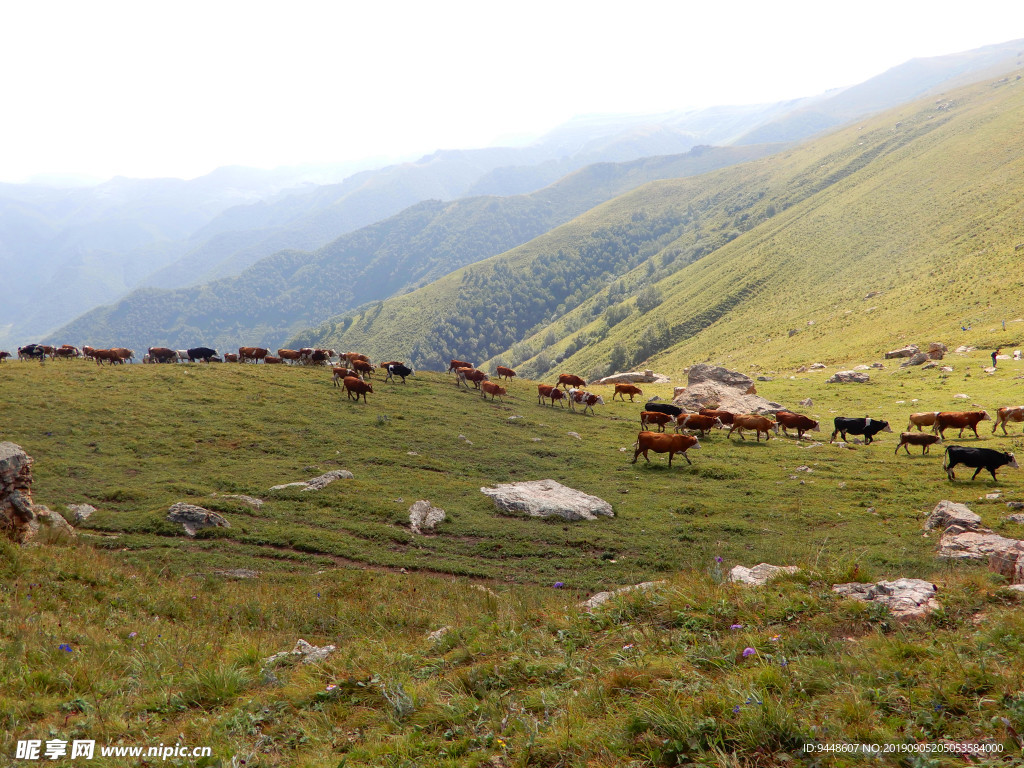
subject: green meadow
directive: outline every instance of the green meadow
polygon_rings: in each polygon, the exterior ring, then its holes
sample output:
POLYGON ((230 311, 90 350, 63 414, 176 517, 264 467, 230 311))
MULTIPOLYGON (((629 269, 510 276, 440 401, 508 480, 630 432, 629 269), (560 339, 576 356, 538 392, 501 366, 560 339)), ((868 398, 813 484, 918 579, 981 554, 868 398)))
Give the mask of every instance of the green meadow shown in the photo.
MULTIPOLYGON (((98 508, 73 541, 3 550, 0 611, 0 752, 11 758, 17 739, 88 738, 104 744, 181 743, 212 746, 213 758, 167 760, 176 765, 381 766, 856 765, 862 758, 818 750, 831 743, 926 744, 968 740, 1019 757, 1023 720, 1020 598, 983 567, 936 561, 935 538, 922 536, 922 520, 941 498, 965 502, 1000 534, 1017 536, 1004 502, 1024 499, 1024 476, 1004 468, 998 481, 949 482, 941 468, 942 450, 892 454, 910 412, 1019 404, 1024 363, 1007 361, 987 375, 988 350, 946 357, 953 373, 885 365, 866 385, 825 384, 832 371, 771 370, 768 360, 755 360, 759 394, 821 419, 821 433, 757 442, 715 432, 669 470, 664 455, 630 464, 641 404, 607 400, 594 417, 537 405, 535 381, 513 381, 505 403, 485 401, 441 373, 420 371, 404 385, 376 381, 368 403, 349 401, 324 369, 223 365, 99 367, 82 361, 0 365, 0 438, 18 443, 34 458, 34 500, 57 510, 83 501, 98 508), (616 517, 574 524, 500 516, 480 486, 547 477, 611 501, 616 517), (939 584, 942 611, 908 624, 830 592, 833 583, 903 577, 923 577, 939 584), (828 444, 834 415, 886 418, 894 429, 869 446, 828 444), (722 582, 729 567, 764 562, 801 565, 802 572, 759 590, 722 582), (232 527, 201 532, 194 540, 163 518, 178 500, 223 513, 232 527), (339 647, 324 663, 266 668, 262 660, 302 639, 339 647), (628 596, 591 615, 576 604, 596 591, 651 580, 667 582, 653 592, 628 596), (408 529, 408 507, 421 498, 448 511, 435 536, 417 536, 408 529), (355 475, 316 492, 268 489, 341 467, 355 475), (219 574, 235 567, 261 571, 257 579, 233 580, 219 574), (257 511, 228 495, 254 495, 266 503, 257 511)), ((952 442, 1021 451, 1020 425, 1006 438, 982 421, 980 434, 952 442)), ((947 765, 961 758, 902 747, 879 764, 947 765)), ((644 387, 645 396, 671 397, 673 384, 644 387)))

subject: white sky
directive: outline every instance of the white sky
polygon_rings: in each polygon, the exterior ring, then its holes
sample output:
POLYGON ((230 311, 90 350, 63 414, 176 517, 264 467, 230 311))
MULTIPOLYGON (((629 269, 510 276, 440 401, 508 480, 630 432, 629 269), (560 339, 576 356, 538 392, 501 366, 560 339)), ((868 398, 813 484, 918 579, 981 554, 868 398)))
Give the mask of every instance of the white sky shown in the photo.
POLYGON ((561 0, 474 1, 232 0, 11 0, 0 7, 0 181, 22 181, 38 173, 195 177, 222 165, 273 166, 485 146, 512 134, 541 134, 578 113, 659 113, 692 106, 765 102, 808 95, 865 80, 913 57, 940 55, 1024 37, 1024 5, 1018 0, 860 0, 848 3, 771 1, 561 0))

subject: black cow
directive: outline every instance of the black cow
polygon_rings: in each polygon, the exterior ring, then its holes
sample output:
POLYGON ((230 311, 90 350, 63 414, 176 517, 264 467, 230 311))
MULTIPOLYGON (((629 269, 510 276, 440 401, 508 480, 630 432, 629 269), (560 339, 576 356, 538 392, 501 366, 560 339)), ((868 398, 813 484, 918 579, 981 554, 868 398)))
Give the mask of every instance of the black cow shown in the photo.
POLYGON ((401 364, 397 365, 393 364, 387 366, 387 375, 385 381, 390 380, 394 381, 394 375, 401 377, 403 385, 405 382, 405 378, 414 374, 414 371, 410 368, 401 364))
POLYGON ((864 435, 866 444, 870 444, 876 434, 883 431, 892 433, 888 422, 869 418, 857 418, 835 417, 834 422, 834 431, 830 439, 830 444, 839 433, 842 437, 843 441, 847 441, 847 433, 855 435, 864 435))
POLYGON ((666 414, 677 417, 685 412, 683 408, 669 403, 647 402, 644 406, 644 410, 650 412, 657 412, 666 414))
POLYGON ((1013 453, 990 449, 950 445, 946 450, 943 466, 950 481, 955 479, 953 468, 958 464, 977 469, 971 479, 975 479, 982 469, 988 470, 992 476, 995 483, 996 479, 995 469, 1005 465, 1015 468, 1019 468, 1013 453))
POLYGON ((187 350, 187 355, 190 362, 194 362, 200 360, 208 363, 215 359, 216 362, 221 362, 218 356, 218 352, 213 349, 205 347, 198 347, 196 348, 191 348, 187 350))
POLYGON ((18 353, 19 359, 26 359, 24 358, 43 360, 46 356, 46 351, 41 345, 35 344, 30 344, 25 347, 18 347, 18 353))

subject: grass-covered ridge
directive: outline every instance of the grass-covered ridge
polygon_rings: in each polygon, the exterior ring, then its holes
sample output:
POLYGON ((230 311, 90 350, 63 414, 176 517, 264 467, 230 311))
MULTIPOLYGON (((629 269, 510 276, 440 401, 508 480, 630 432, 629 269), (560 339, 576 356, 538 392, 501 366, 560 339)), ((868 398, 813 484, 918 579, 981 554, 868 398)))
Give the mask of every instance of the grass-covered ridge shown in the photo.
POLYGON ((646 363, 676 371, 693 359, 744 360, 770 366, 811 356, 837 360, 844 355, 875 355, 898 334, 947 335, 962 324, 974 327, 1017 316, 1015 299, 1022 287, 1014 256, 1023 212, 1016 181, 1024 171, 1024 146, 1020 143, 1024 81, 1012 77, 986 82, 900 108, 774 156, 692 178, 654 182, 611 201, 510 252, 456 272, 423 289, 324 327, 313 339, 341 348, 397 350, 430 363, 449 355, 522 366, 537 376, 561 368, 589 375, 646 363), (790 330, 808 336, 798 344, 791 342, 790 330))

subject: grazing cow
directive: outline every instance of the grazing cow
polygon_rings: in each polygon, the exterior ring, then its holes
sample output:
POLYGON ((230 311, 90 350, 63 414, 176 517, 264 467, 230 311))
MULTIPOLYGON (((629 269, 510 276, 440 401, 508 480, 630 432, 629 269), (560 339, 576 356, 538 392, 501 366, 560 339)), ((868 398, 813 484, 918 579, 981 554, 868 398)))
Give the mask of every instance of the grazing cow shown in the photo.
POLYGON ((1019 468, 1013 453, 984 448, 950 445, 946 450, 943 466, 950 481, 955 479, 953 468, 958 464, 977 469, 971 479, 975 479, 982 469, 988 470, 993 478, 993 482, 997 481, 995 470, 1004 465, 1014 468, 1019 468))
POLYGON ((482 371, 474 368, 459 368, 457 372, 456 386, 458 387, 461 383, 466 385, 469 390, 468 382, 472 382, 475 388, 480 389, 481 382, 489 380, 488 375, 482 371))
POLYGON ((538 404, 543 405, 543 400, 550 398, 552 408, 556 400, 560 402, 564 399, 564 395, 563 391, 552 385, 542 384, 538 384, 538 404))
POLYGON ((402 383, 405 384, 406 377, 414 374, 414 370, 400 363, 389 363, 386 368, 387 373, 385 381, 391 380, 394 383, 394 376, 398 376, 402 379, 402 383))
POLYGON ((757 441, 760 442, 760 435, 763 431, 766 437, 766 442, 770 437, 769 432, 773 431, 778 434, 779 427, 777 423, 764 416, 749 414, 740 415, 740 413, 733 416, 733 423, 728 436, 732 435, 733 431, 738 431, 741 439, 745 440, 743 433, 743 429, 752 429, 756 431, 757 441))
POLYGON ((705 415, 684 413, 676 417, 676 424, 674 430, 677 433, 685 429, 699 431, 702 437, 706 436, 710 429, 715 428, 722 429, 724 426, 719 418, 705 415))
POLYGON ((671 467, 673 457, 675 453, 680 453, 688 464, 693 464, 685 453, 689 448, 700 449, 699 440, 692 435, 680 434, 669 435, 646 431, 641 431, 634 446, 635 450, 634 458, 631 463, 635 464, 639 455, 643 453, 645 460, 649 463, 648 451, 652 450, 657 453, 669 453, 668 467, 671 467))
POLYGON ((391 360, 393 361, 382 362, 378 364, 378 368, 382 370, 387 371, 388 366, 394 365, 399 366, 404 365, 403 361, 399 361, 391 360))
POLYGON ((457 372, 459 368, 474 368, 473 364, 466 361, 451 359, 450 362, 450 366, 447 372, 450 373, 454 371, 457 372))
POLYGON ((499 378, 499 380, 504 379, 510 380, 518 375, 513 369, 503 366, 497 366, 495 370, 499 378))
POLYGON ((268 365, 273 364, 283 364, 286 362, 280 357, 276 356, 272 356, 268 354, 264 359, 264 363, 268 365))
POLYGON ((11 353, 10 353, 6 351, 0 350, 0 362, 2 362, 8 358, 11 357, 11 353))
POLYGON ((178 362, 185 362, 189 360, 188 354, 188 350, 176 350, 177 357, 178 362))
POLYGON ((98 365, 102 365, 105 360, 111 365, 124 363, 124 361, 119 352, 113 349, 94 349, 92 358, 93 357, 98 365))
POLYGON ((367 403, 366 392, 373 393, 372 385, 356 376, 348 376, 343 379, 343 384, 346 390, 347 398, 353 398, 358 402, 360 395, 363 397, 364 403, 367 403))
POLYGON ((649 425, 658 425, 658 432, 664 432, 664 426, 673 421, 675 417, 669 414, 659 412, 643 411, 640 415, 640 422, 643 430, 647 432, 649 425))
POLYGON ((19 347, 17 352, 19 359, 36 359, 42 361, 46 356, 45 348, 40 345, 36 344, 30 344, 25 347, 19 347))
POLYGON ((780 411, 776 413, 776 420, 783 432, 788 438, 788 433, 787 428, 797 429, 798 439, 802 439, 804 432, 809 431, 820 432, 819 422, 812 419, 804 415, 786 411, 780 411))
POLYGON ((493 401, 496 396, 501 397, 507 394, 507 392, 505 388, 495 383, 488 381, 483 381, 481 385, 482 396, 485 400, 488 394, 490 394, 493 401))
POLYGON ((565 389, 573 387, 582 387, 586 385, 586 381, 582 378, 575 375, 563 373, 559 375, 557 385, 565 389))
POLYGON ((239 363, 239 356, 235 353, 225 353, 223 357, 224 362, 231 363, 239 363))
POLYGON ((126 348, 111 348, 116 352, 117 352, 122 359, 123 362, 130 361, 134 359, 134 351, 126 348))
POLYGON ((1007 422, 1020 422, 1024 421, 1024 406, 1016 406, 1014 407, 1000 407, 997 411, 997 416, 992 431, 994 435, 997 428, 1001 425, 1005 435, 1009 435, 1006 429, 1007 422))
POLYGON ((909 456, 909 445, 922 446, 922 455, 927 454, 931 445, 941 441, 941 439, 938 435, 920 432, 907 431, 900 434, 900 442, 893 453, 898 453, 899 448, 903 447, 909 456))
POLYGON ((152 362, 159 363, 171 363, 175 361, 177 357, 177 351, 168 348, 158 347, 148 348, 148 354, 152 362))
POLYGON ((701 415, 713 416, 719 419, 724 426, 732 426, 735 415, 731 412, 724 410, 706 408, 702 408, 697 412, 701 415))
POLYGON ((83 356, 88 359, 92 359, 94 350, 91 346, 83 345, 82 350, 83 356))
POLYGON ((327 349, 314 349, 312 353, 307 360, 308 364, 315 365, 326 365, 334 355, 334 351, 327 349))
POLYGON ((55 350, 55 357, 60 358, 65 358, 80 357, 81 353, 76 347, 65 345, 55 350))
POLYGON ((583 410, 584 416, 588 408, 594 416, 595 415, 593 406, 597 404, 604 405, 603 398, 598 395, 574 388, 569 390, 568 394, 568 398, 570 409, 575 411, 575 405, 580 404, 584 406, 583 410))
MULTIPOLYGON (((238 353, 240 362, 245 362, 248 360, 253 360, 256 364, 261 360, 265 359, 269 351, 268 349, 255 347, 240 347, 238 353)), ((191 350, 189 350, 190 354, 190 360, 191 358, 191 350)))
POLYGON ((339 386, 339 381, 340 381, 347 377, 355 377, 359 378, 358 372, 352 369, 341 367, 333 367, 332 371, 333 373, 333 382, 335 387, 339 386))
POLYGON ((670 403, 648 402, 644 405, 644 410, 648 412, 657 412, 667 414, 673 417, 677 417, 686 412, 683 408, 670 403))
POLYGON ((298 350, 286 349, 282 348, 277 350, 277 356, 289 362, 289 364, 299 362, 300 360, 300 354, 298 350))
POLYGON ((643 394, 642 389, 632 384, 626 383, 615 383, 614 388, 613 401, 616 396, 620 396, 623 401, 625 400, 625 395, 629 395, 631 402, 634 402, 634 396, 643 394))
POLYGON ((923 432, 923 426, 934 426, 935 418, 939 412, 919 412, 910 414, 907 427, 907 431, 911 431, 915 425, 919 432, 923 432))
POLYGON ((831 436, 830 443, 834 441, 837 434, 841 435, 843 441, 847 441, 847 433, 855 435, 864 435, 866 444, 870 444, 878 432, 893 432, 887 421, 872 419, 868 417, 860 418, 834 417, 834 431, 831 436))
POLYGON ((944 430, 951 428, 960 428, 958 437, 962 437, 964 429, 971 428, 978 439, 977 424, 981 421, 992 419, 986 411, 971 411, 969 412, 938 412, 935 417, 932 433, 938 433, 944 440, 944 430))
POLYGON ((186 351, 187 359, 191 362, 202 361, 208 363, 215 358, 217 362, 220 362, 218 353, 215 349, 204 347, 191 348, 186 351))

